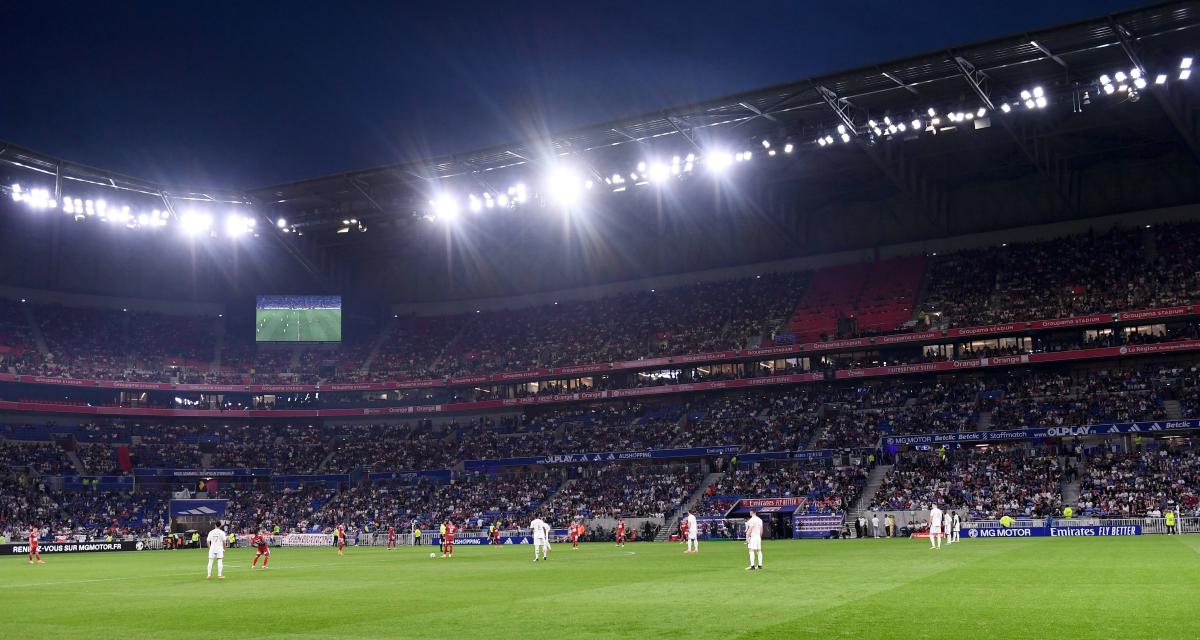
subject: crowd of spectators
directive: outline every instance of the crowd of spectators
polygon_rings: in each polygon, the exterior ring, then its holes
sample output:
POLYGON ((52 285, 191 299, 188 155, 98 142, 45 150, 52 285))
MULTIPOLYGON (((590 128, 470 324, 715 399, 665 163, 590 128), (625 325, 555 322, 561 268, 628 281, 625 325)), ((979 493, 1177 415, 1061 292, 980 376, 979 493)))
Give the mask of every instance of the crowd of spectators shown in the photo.
POLYGON ((1080 486, 1078 509, 1081 514, 1108 517, 1136 517, 1160 514, 1170 506, 1187 515, 1200 515, 1200 457, 1189 443, 1124 453, 1110 449, 1093 452, 1085 461, 1080 486))
POLYGON ((1200 231, 1196 223, 1158 225, 1149 231, 1138 228, 1077 235, 1052 240, 962 251, 938 257, 928 271, 924 306, 939 315, 938 323, 948 326, 973 326, 1188 304, 1200 296, 1200 231), (1153 245, 1153 255, 1146 249, 1153 245))
POLYGON ((789 497, 806 499, 802 510, 824 513, 849 510, 860 493, 867 478, 867 469, 858 465, 836 466, 822 466, 793 462, 771 462, 747 464, 728 470, 717 484, 706 487, 702 506, 696 510, 700 515, 722 517, 738 499, 748 497, 789 497))
POLYGON ((582 518, 668 517, 673 514, 696 489, 702 476, 695 465, 626 465, 622 464, 580 468, 573 479, 539 509, 556 521, 569 521, 582 518))
POLYGON ((1004 515, 1030 517, 1058 516, 1061 512, 1064 466, 1053 452, 1037 447, 994 445, 984 448, 941 449, 902 455, 883 481, 873 500, 871 511, 927 510, 934 501, 943 509, 966 509, 972 518, 997 519, 1004 515))
MULTIPOLYGON (((781 330, 791 318, 799 318, 813 272, 792 272, 618 294, 594 300, 556 302, 529 308, 484 311, 443 316, 393 318, 384 328, 349 331, 347 342, 336 352, 265 349, 220 318, 29 303, 36 327, 45 338, 46 352, 39 352, 21 302, 0 302, 0 359, 23 374, 112 380, 208 383, 296 383, 432 379, 727 350, 788 340, 781 330), (216 353, 220 333, 225 333, 221 353, 216 353)), ((961 251, 930 259, 900 261, 925 270, 925 295, 914 308, 908 294, 893 300, 880 289, 892 275, 855 267, 854 271, 876 274, 858 285, 871 304, 921 310, 918 317, 887 319, 896 332, 920 328, 980 325, 1187 304, 1200 294, 1200 234, 1195 223, 1075 235, 1044 241, 961 251)), ((1032 339, 1024 343, 962 350, 955 357, 1014 354, 1165 341, 1200 335, 1195 325, 1166 331, 1032 339)), ((948 359, 949 353, 914 351, 833 358, 829 361, 845 367, 948 359)), ((304 295, 285 304, 321 306, 325 302, 304 295)), ((664 384, 665 379, 655 378, 633 384, 664 384)), ((872 326, 870 333, 889 332, 886 326, 872 326)), ((715 372, 712 380, 730 376, 729 372, 715 372)), ((804 327, 789 328, 792 340, 804 327)))

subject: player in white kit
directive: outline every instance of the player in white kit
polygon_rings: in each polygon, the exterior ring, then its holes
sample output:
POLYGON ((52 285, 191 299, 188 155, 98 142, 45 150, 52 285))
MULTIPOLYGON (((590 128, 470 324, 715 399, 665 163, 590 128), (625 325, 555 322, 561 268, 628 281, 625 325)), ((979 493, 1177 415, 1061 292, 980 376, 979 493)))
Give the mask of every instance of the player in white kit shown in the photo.
POLYGON ((224 552, 227 541, 227 535, 222 529, 219 523, 215 523, 213 528, 207 536, 207 542, 209 549, 209 556, 207 570, 207 579, 211 579, 214 560, 217 562, 217 576, 218 580, 223 580, 223 560, 224 552))
POLYGON ((944 512, 943 517, 943 533, 946 545, 952 544, 953 540, 951 536, 952 526, 952 512, 944 512))
POLYGON ((958 513, 954 511, 952 519, 952 532, 951 534, 953 542, 958 542, 960 538, 961 519, 958 513))
POLYGON ((750 565, 745 569, 750 570, 762 570, 762 544, 763 522, 752 509, 746 524, 745 535, 750 558, 750 565))
POLYGON ((941 549, 941 542, 943 519, 943 513, 938 507, 936 503, 931 503, 929 515, 929 535, 931 542, 931 548, 936 549, 941 549))
POLYGON ((535 517, 530 524, 535 553, 534 561, 536 562, 540 559, 548 559, 548 542, 550 526, 539 517, 535 517))
POLYGON ((698 553, 698 537, 696 517, 688 510, 685 518, 687 529, 686 540, 687 548, 685 553, 698 553))

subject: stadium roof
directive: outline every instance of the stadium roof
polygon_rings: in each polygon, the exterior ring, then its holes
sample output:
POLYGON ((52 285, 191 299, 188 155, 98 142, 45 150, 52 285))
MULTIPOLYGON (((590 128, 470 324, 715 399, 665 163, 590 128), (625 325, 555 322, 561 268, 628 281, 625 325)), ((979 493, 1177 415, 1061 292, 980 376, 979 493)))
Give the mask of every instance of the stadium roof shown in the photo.
POLYGON ((1191 1, 1165 3, 1050 28, 1037 30, 816 77, 568 131, 544 138, 416 162, 391 165, 249 190, 255 201, 288 204, 293 208, 372 199, 373 195, 396 195, 397 190, 415 190, 413 203, 424 203, 433 183, 454 178, 467 178, 515 166, 543 163, 556 157, 593 152, 611 153, 614 148, 628 149, 630 154, 645 153, 638 147, 672 137, 699 148, 730 137, 730 144, 768 134, 790 136, 806 143, 840 123, 828 100, 851 105, 862 114, 860 126, 864 126, 867 115, 923 110, 929 105, 964 99, 973 90, 966 77, 976 74, 991 95, 1016 97, 1022 89, 1040 84, 1060 94, 1094 82, 1101 72, 1130 64, 1129 55, 1170 57, 1190 50, 1196 41, 1193 29, 1200 25, 1200 4, 1191 1))
MULTIPOLYGON (((1193 81, 1152 84, 1157 73, 1178 70, 1182 58, 1197 53, 1200 0, 1165 3, 838 72, 492 148, 265 187, 216 190, 167 186, 82 165, 0 142, 0 177, 31 169, 53 179, 55 186, 73 183, 146 194, 153 199, 245 203, 270 226, 285 217, 290 234, 266 232, 306 270, 340 292, 349 282, 376 291, 387 286, 400 301, 446 296, 486 296, 652 275, 873 246, 1200 201, 1200 141, 1193 81), (738 177, 738 186, 765 204, 755 205, 756 223, 736 229, 705 226, 700 200, 683 204, 690 216, 688 228, 657 228, 688 248, 688 258, 600 270, 529 285, 529 273, 566 274, 578 260, 567 256, 559 267, 550 267, 543 250, 561 241, 529 234, 527 229, 545 224, 544 216, 502 216, 500 225, 517 225, 506 235, 527 240, 524 250, 498 244, 473 249, 493 261, 474 275, 439 278, 435 271, 462 268, 463 259, 448 260, 448 242, 432 242, 424 215, 439 192, 499 194, 516 181, 530 182, 566 155, 598 180, 655 158, 756 146, 764 139, 796 146, 790 160, 758 163, 738 177), (955 110, 976 113, 983 106, 987 122, 960 123, 953 135, 879 135, 870 123, 890 116, 904 122, 935 109, 943 118, 955 110), (1100 77, 1135 68, 1143 69, 1151 83, 1140 91, 1103 97, 1100 77), (1021 93, 1043 89, 1051 108, 1025 113, 1021 93), (848 143, 820 149, 816 139, 838 134, 837 127, 848 127, 848 143), (516 273, 505 286, 488 284, 482 274, 516 273), (447 294, 454 280, 480 283, 477 289, 447 294), (369 233, 346 232, 348 219, 369 233), (1018 110, 1001 117, 1004 105, 1018 110)), ((633 256, 660 252, 637 243, 656 232, 643 224, 647 197, 628 194, 595 194, 607 242, 633 256)))

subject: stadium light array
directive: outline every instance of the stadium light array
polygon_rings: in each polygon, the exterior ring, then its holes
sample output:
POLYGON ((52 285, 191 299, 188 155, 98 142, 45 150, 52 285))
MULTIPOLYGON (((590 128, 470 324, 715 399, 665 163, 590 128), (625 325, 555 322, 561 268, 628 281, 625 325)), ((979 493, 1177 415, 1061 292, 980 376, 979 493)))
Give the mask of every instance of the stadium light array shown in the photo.
POLYGON ((183 233, 189 236, 196 237, 210 232, 213 224, 213 218, 210 214, 192 211, 188 211, 181 216, 180 223, 183 233))
POLYGON ((235 212, 227 214, 225 221, 225 230, 227 237, 235 239, 244 236, 254 234, 257 221, 252 217, 248 216, 247 217, 235 212))
POLYGON ((130 229, 143 228, 157 228, 165 226, 169 217, 166 212, 157 210, 136 212, 128 205, 113 205, 102 199, 87 199, 65 196, 60 201, 52 197, 50 190, 46 188, 24 188, 18 182, 9 186, 12 199, 36 211, 51 210, 61 210, 64 215, 72 216, 75 221, 83 221, 91 218, 101 222, 123 225, 130 229))

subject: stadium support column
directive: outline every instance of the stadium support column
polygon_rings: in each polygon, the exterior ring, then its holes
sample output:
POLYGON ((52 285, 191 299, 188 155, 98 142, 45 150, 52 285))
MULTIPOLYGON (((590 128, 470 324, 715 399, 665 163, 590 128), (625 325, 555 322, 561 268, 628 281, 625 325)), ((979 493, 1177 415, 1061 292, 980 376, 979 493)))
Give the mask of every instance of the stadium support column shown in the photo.
POLYGON ((820 97, 839 119, 853 138, 855 145, 860 148, 880 171, 905 197, 916 214, 925 219, 939 231, 949 231, 948 204, 944 191, 898 149, 896 144, 878 145, 862 136, 862 127, 856 124, 854 116, 855 106, 823 85, 817 85, 815 89, 820 97))

